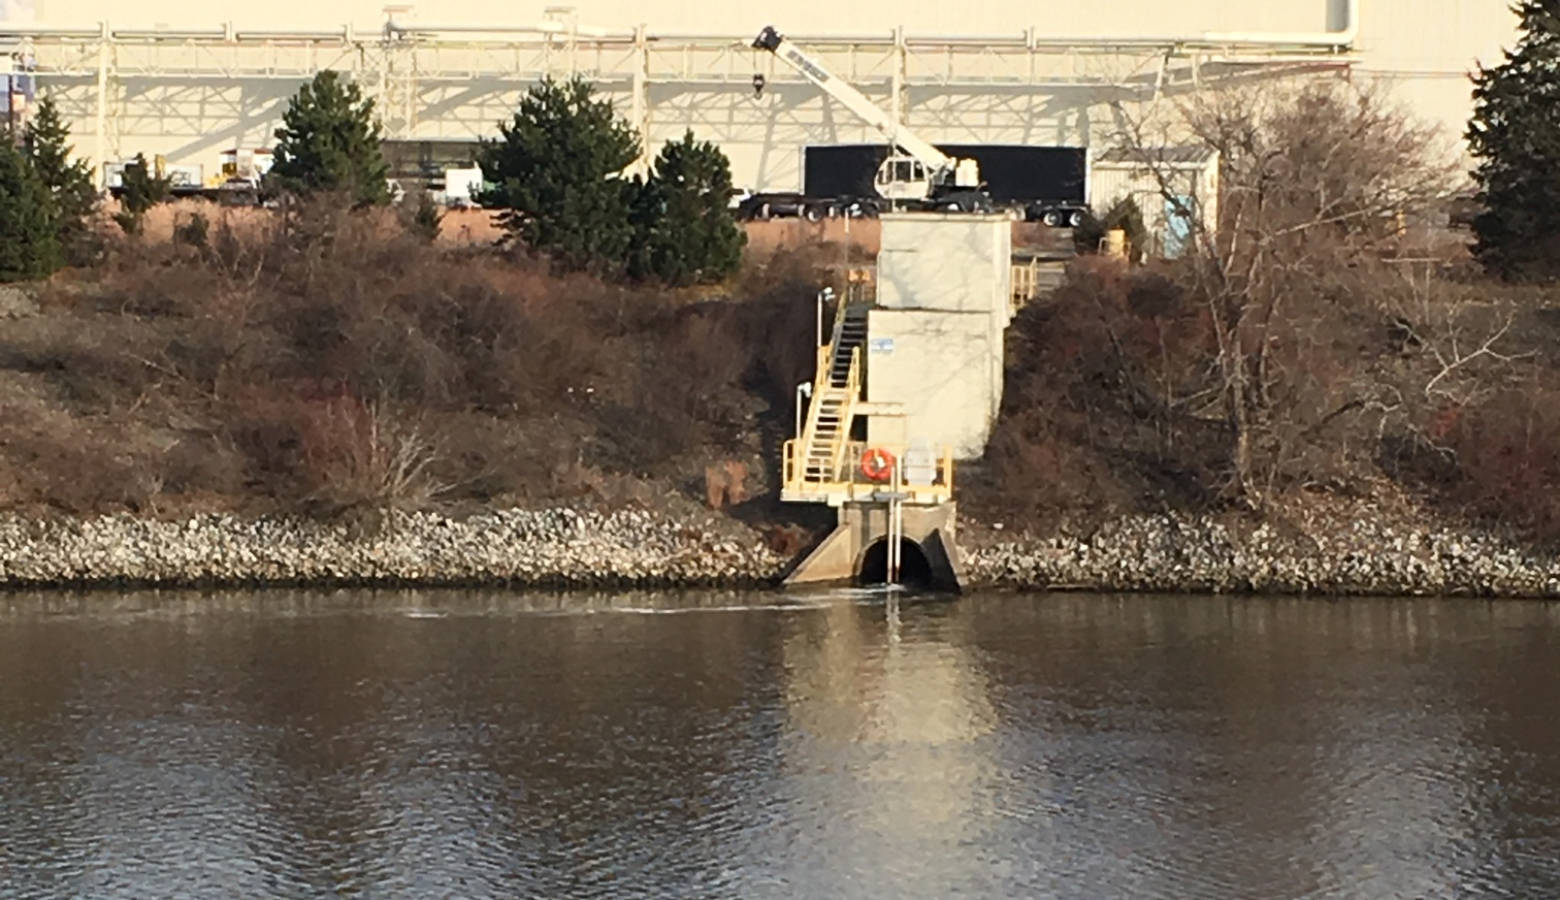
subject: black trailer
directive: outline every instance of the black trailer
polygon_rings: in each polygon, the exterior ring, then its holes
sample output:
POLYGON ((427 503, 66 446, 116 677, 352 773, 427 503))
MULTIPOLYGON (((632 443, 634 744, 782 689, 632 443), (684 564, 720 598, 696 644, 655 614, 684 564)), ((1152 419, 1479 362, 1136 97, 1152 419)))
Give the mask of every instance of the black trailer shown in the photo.
MULTIPOLYGON (((1054 226, 1074 225, 1088 208, 1088 152, 1086 148, 987 144, 941 144, 938 149, 954 158, 976 160, 992 208, 1012 211, 1016 216, 1054 226)), ((890 152, 885 144, 809 145, 804 152, 802 192, 766 192, 747 197, 737 210, 743 218, 801 217, 813 220, 841 215, 874 216, 889 207, 873 187, 878 168, 890 152)))

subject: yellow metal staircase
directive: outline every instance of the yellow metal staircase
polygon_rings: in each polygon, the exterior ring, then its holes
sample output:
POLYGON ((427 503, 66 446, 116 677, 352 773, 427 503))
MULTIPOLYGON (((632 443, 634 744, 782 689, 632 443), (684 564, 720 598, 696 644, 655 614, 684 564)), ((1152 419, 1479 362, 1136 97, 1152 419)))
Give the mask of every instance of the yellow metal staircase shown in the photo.
POLYGON ((852 421, 859 415, 895 415, 880 404, 874 407, 863 398, 868 320, 871 300, 856 296, 843 300, 837 308, 827 343, 818 348, 812 399, 801 435, 783 443, 781 500, 793 502, 826 502, 833 505, 862 500, 880 500, 885 491, 912 505, 935 505, 952 499, 953 463, 951 448, 936 449, 875 442, 870 449, 865 442, 851 440, 852 421), (892 484, 871 477, 861 464, 867 452, 889 453, 894 466, 892 484))
POLYGON ((802 480, 817 483, 837 482, 861 389, 862 349, 867 333, 867 305, 841 302, 837 310, 829 342, 818 350, 817 372, 806 424, 801 439, 802 480))

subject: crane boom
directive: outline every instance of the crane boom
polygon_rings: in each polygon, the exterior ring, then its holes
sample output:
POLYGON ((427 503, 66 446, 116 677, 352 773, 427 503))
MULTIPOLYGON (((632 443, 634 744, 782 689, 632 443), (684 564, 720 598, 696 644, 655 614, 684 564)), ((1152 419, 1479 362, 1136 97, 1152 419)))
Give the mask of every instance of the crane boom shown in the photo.
POLYGON ((931 144, 903 127, 897 118, 886 113, 850 84, 834 76, 822 63, 782 36, 771 26, 765 26, 753 44, 754 48, 767 50, 797 70, 800 74, 880 132, 892 144, 933 170, 951 178, 959 162, 943 153, 931 144))

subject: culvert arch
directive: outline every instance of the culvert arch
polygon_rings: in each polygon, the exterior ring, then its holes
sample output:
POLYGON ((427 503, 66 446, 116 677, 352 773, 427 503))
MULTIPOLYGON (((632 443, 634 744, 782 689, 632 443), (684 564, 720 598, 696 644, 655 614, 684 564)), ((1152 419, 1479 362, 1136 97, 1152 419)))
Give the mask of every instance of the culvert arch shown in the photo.
MULTIPOLYGON (((931 587, 935 579, 930 559, 925 549, 917 541, 907 538, 900 538, 901 558, 900 576, 897 583, 910 587, 931 587)), ((880 537, 868 545, 857 561, 855 579, 856 583, 864 585, 883 584, 887 582, 889 540, 885 537, 880 537)))

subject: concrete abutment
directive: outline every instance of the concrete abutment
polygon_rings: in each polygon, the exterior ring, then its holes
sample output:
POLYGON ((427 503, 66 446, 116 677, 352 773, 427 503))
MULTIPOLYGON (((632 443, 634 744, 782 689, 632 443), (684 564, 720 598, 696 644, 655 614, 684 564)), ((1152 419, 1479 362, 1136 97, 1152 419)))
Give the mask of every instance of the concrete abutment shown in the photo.
MULTIPOLYGON (((786 587, 848 582, 881 583, 886 569, 885 561, 889 528, 887 503, 845 503, 838 508, 838 524, 828 536, 799 562, 783 582, 786 587)), ((963 580, 955 541, 956 503, 949 502, 933 506, 907 506, 903 508, 903 557, 902 580, 934 589, 956 591, 961 588, 963 580)))

